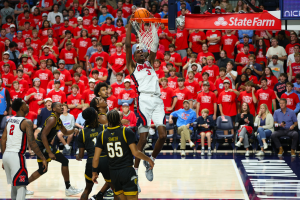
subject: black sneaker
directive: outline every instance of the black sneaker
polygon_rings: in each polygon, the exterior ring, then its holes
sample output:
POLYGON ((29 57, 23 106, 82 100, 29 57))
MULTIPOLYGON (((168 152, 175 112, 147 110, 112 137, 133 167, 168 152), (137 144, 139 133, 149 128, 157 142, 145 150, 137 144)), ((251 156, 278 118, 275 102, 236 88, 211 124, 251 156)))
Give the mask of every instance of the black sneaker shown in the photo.
POLYGON ((107 190, 104 195, 104 199, 110 199, 114 198, 114 193, 112 189, 111 188, 107 190))
POLYGON ((97 195, 93 195, 89 200, 103 200, 103 197, 97 197, 97 195))

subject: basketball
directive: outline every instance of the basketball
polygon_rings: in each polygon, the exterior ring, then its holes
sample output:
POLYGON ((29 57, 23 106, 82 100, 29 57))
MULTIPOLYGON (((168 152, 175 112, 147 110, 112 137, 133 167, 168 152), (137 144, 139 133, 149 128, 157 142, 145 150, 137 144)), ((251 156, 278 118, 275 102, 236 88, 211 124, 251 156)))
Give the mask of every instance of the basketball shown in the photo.
POLYGON ((147 9, 143 8, 141 8, 137 9, 134 13, 134 18, 149 18, 150 17, 150 13, 147 9))

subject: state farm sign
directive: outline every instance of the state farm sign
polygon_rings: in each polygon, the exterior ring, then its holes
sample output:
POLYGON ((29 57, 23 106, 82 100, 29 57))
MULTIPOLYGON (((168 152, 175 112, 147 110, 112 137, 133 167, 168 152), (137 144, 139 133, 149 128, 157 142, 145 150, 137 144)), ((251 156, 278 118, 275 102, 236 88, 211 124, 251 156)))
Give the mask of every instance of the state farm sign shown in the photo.
POLYGON ((281 20, 275 17, 267 12, 257 13, 233 14, 204 14, 200 15, 192 14, 187 14, 185 17, 185 27, 188 29, 211 29, 226 30, 224 29, 237 30, 281 30, 281 20))

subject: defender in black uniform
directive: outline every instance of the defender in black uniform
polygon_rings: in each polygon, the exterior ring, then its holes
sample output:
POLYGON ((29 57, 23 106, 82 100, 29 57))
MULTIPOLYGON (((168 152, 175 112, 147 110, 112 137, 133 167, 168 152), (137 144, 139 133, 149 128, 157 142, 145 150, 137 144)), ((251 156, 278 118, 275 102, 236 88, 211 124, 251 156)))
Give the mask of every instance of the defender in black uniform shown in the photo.
MULTIPOLYGON (((62 104, 58 102, 52 103, 52 113, 46 120, 44 124, 40 133, 39 133, 36 141, 40 149, 44 156, 47 160, 47 162, 54 160, 61 163, 62 167, 61 171, 65 182, 66 188, 65 192, 66 196, 74 195, 82 192, 82 189, 76 189, 70 185, 69 177, 68 160, 62 153, 50 144, 56 135, 59 130, 65 135, 70 135, 74 133, 74 129, 72 130, 67 130, 62 123, 60 116, 63 112, 62 104)), ((37 157, 38 166, 39 164, 39 169, 32 174, 29 179, 29 184, 35 180, 45 173, 43 167, 41 159, 37 157)))
MULTIPOLYGON (((101 134, 106 127, 103 125, 99 124, 97 115, 98 115, 95 109, 90 107, 86 109, 82 112, 82 116, 86 121, 86 127, 79 132, 78 140, 79 154, 75 158, 80 161, 84 156, 84 152, 86 149, 88 158, 87 159, 85 172, 86 186, 84 191, 81 196, 81 200, 87 200, 90 193, 94 184, 92 181, 92 161, 94 156, 95 146, 97 140, 97 136, 101 134)), ((98 169, 97 173, 101 172, 107 184, 104 185, 100 191, 101 195, 96 195, 92 198, 97 199, 103 199, 103 195, 108 188, 112 187, 110 175, 109 171, 107 154, 103 151, 101 154, 99 161, 98 169)))
POLYGON ((107 129, 103 131, 101 135, 98 135, 97 140, 93 162, 93 176, 92 181, 97 184, 98 173, 97 173, 99 161, 99 157, 102 151, 106 151, 108 155, 110 174, 112 183, 115 189, 114 192, 121 200, 132 199, 138 199, 137 178, 135 171, 133 167, 133 156, 149 162, 151 166, 151 170, 154 166, 154 162, 148 157, 141 152, 137 150, 135 134, 131 130, 121 126, 121 121, 120 116, 118 111, 112 110, 107 114, 108 124, 107 129))

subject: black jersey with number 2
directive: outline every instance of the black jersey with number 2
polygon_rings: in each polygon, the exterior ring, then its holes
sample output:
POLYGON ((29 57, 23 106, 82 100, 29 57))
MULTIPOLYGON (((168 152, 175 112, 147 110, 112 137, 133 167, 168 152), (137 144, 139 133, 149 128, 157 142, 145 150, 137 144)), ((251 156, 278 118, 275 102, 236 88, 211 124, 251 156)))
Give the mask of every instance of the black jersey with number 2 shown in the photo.
MULTIPOLYGON (((100 125, 96 128, 91 128, 87 126, 83 129, 80 132, 78 136, 78 146, 79 148, 83 148, 87 151, 87 155, 89 158, 94 156, 95 146, 97 142, 97 136, 101 134, 105 129, 105 125, 100 125)), ((106 155, 106 153, 104 152, 100 154, 102 155, 106 155)))
POLYGON ((106 152, 107 152, 108 157, 109 161, 109 168, 112 169, 119 169, 131 166, 133 165, 133 156, 131 151, 129 147, 130 144, 135 143, 136 143, 136 139, 135 135, 132 130, 125 127, 122 127, 118 126, 116 127, 107 127, 107 129, 103 131, 101 135, 98 136, 97 140, 96 147, 100 148, 106 152))

